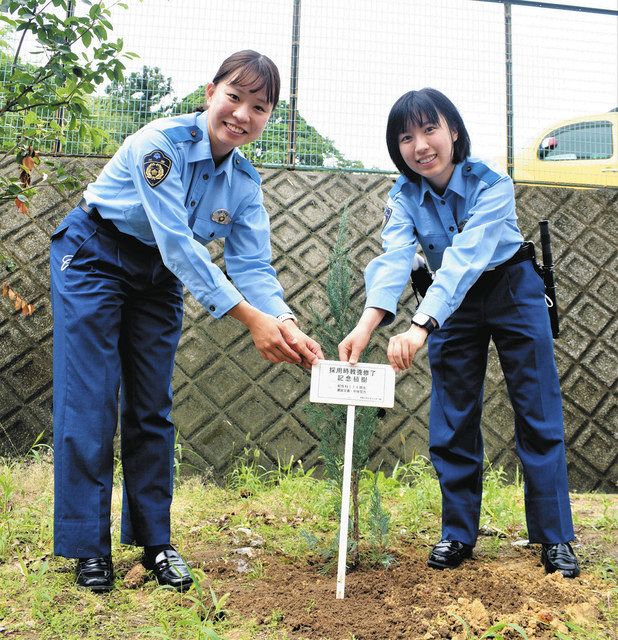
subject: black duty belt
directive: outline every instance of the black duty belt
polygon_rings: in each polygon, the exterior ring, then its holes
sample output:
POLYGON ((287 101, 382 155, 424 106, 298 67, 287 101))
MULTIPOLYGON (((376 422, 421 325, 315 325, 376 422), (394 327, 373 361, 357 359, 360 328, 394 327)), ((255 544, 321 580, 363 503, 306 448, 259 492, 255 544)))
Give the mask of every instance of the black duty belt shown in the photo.
POLYGON ((109 235, 114 236, 116 240, 124 244, 129 244, 132 251, 136 251, 149 256, 154 253, 160 258, 159 250, 157 246, 151 246, 142 242, 134 236, 122 232, 115 226, 111 220, 103 218, 95 207, 89 206, 83 197, 77 205, 84 211, 93 222, 106 231, 109 235))
POLYGON ((533 242, 524 242, 511 258, 499 265, 491 269, 485 270, 487 271, 494 272, 499 271, 512 265, 528 260, 535 260, 535 250, 533 242))
POLYGON ((114 235, 120 234, 120 232, 111 220, 102 218, 96 207, 89 206, 83 197, 78 204, 78 205, 95 223, 114 235))

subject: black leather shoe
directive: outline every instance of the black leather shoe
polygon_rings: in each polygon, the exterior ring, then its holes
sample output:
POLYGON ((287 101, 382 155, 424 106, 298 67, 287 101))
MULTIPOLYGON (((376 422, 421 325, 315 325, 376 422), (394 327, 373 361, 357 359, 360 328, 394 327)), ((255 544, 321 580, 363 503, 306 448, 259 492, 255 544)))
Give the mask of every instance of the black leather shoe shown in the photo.
POLYGON ((456 541, 442 540, 434 546, 429 556, 427 564, 432 568, 441 569, 450 569, 458 567, 464 559, 471 558, 473 547, 469 545, 456 541))
POLYGON ((187 564, 175 549, 171 548, 159 552, 154 559, 150 558, 148 554, 144 554, 142 563, 145 568, 152 571, 160 585, 165 585, 170 586, 180 591, 184 591, 189 589, 193 582, 187 564))
POLYGON ((109 591, 113 588, 114 578, 112 560, 110 556, 100 557, 78 559, 76 566, 76 581, 79 586, 85 587, 97 592, 105 592, 109 591))
POLYGON ((542 544, 541 559, 547 573, 561 572, 564 577, 571 578, 576 578, 580 573, 580 569, 577 558, 570 544, 568 543, 557 543, 555 544, 542 544))

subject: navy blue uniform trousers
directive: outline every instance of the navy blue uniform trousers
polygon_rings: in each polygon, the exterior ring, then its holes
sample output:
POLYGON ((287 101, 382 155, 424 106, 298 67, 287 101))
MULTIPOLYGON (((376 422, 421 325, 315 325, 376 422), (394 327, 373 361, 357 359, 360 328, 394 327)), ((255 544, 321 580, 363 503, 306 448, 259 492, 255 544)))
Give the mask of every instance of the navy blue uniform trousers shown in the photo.
POLYGON ((52 302, 54 323, 53 382, 54 461, 55 467, 54 554, 69 557, 95 557, 111 553, 110 516, 114 463, 113 440, 118 421, 119 389, 121 410, 120 427, 121 455, 124 480, 121 543, 154 545, 170 543, 170 511, 173 483, 174 428, 170 418, 172 370, 182 323, 182 284, 163 264, 158 250, 95 220, 78 207, 69 213, 52 235, 50 252, 52 302))
POLYGON ((483 443, 480 426, 489 339, 494 341, 515 415, 515 445, 523 470, 528 540, 539 543, 567 542, 574 538, 568 488, 561 396, 558 376, 553 353, 553 342, 542 280, 530 260, 483 273, 470 290, 460 306, 428 340, 428 350, 432 376, 432 391, 430 409, 430 455, 441 485, 442 497, 442 537, 474 546, 478 533, 482 493, 483 443))

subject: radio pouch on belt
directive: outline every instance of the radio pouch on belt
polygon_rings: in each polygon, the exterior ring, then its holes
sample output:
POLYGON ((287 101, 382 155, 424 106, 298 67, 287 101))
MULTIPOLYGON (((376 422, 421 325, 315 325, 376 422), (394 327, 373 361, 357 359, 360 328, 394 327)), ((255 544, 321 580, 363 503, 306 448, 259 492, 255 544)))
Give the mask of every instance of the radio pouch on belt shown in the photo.
POLYGON ((419 253, 415 253, 411 276, 412 286, 413 292, 418 303, 420 302, 419 295, 422 299, 433 281, 433 276, 426 263, 425 260, 419 253))

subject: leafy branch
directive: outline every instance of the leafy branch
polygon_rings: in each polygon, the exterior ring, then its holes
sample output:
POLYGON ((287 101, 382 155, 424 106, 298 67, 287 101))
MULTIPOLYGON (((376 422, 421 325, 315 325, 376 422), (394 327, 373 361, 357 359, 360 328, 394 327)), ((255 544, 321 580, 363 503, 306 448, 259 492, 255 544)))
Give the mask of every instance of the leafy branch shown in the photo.
MULTIPOLYGON (((63 191, 75 188, 82 177, 69 172, 58 162, 40 159, 40 151, 52 141, 64 144, 67 131, 78 130, 81 138, 90 137, 96 147, 108 137, 108 133, 89 124, 91 94, 107 79, 117 82, 122 81, 125 68, 124 61, 136 57, 133 53, 123 51, 123 39, 107 40, 113 27, 110 21, 112 8, 117 5, 126 9, 128 5, 118 2, 79 0, 90 9, 83 15, 72 15, 72 0, 0 0, 0 24, 7 25, 0 35, 11 30, 21 35, 14 50, 0 37, 0 65, 4 66, 6 77, 0 88, 0 123, 5 130, 18 129, 11 147, 0 153, 0 162, 12 156, 16 165, 14 174, 0 176, 0 204, 13 201, 20 214, 29 215, 30 203, 40 187, 51 186, 63 191), (41 64, 23 62, 23 50, 29 34, 34 43, 32 51, 41 64), (34 172, 43 165, 45 169, 39 180, 34 181, 34 172), (84 49, 78 53, 74 50, 79 46, 84 49)), ((6 283, 1 292, 26 315, 31 315, 35 308, 6 283)), ((9 265, 9 258, 0 255, 0 263, 9 265)))

